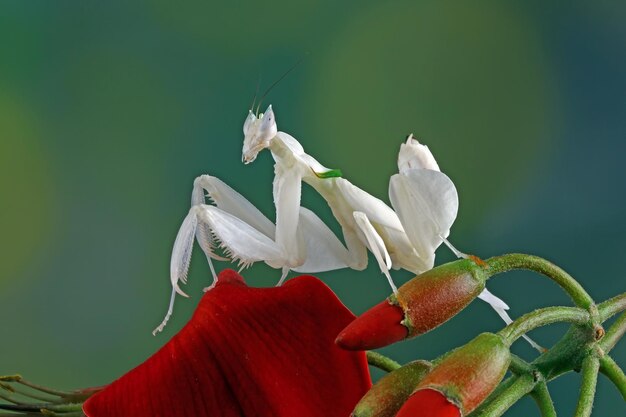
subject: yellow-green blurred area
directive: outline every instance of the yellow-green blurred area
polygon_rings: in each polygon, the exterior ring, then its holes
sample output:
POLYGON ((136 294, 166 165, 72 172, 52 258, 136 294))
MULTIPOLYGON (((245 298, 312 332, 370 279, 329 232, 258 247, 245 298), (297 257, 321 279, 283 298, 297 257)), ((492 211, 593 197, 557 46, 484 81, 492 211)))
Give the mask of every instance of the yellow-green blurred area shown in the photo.
MULTIPOLYGON (((193 179, 204 172, 220 177, 273 218, 271 155, 266 152, 248 167, 241 164, 242 126, 258 83, 262 92, 303 56, 303 62, 268 94, 262 105, 273 104, 279 128, 295 136, 323 165, 341 169, 348 180, 388 202, 388 178, 397 171, 396 158, 401 141, 412 132, 429 146, 460 192, 460 212, 449 239, 463 251, 486 257, 516 250, 544 256, 571 272, 598 301, 626 290, 626 219, 626 8, 623 2, 386 1, 172 2, 14 1, 0 3, 0 373, 19 372, 38 382, 68 388, 107 383, 151 355, 188 320, 211 276, 204 256, 197 250, 186 290, 192 299, 178 299, 172 322, 159 337, 150 335, 166 311, 170 292, 169 257, 175 234, 189 207, 193 179)), ((484 331, 496 331, 503 325, 486 304, 478 301, 446 325, 422 337, 382 350, 400 361, 433 358, 484 331)), ((549 281, 530 273, 513 273, 491 280, 488 288, 509 303, 514 317, 541 306, 569 304, 567 297, 549 281)), ((356 314, 388 296, 389 289, 374 261, 364 273, 347 270, 319 274, 356 314)), ((572 373, 551 385, 559 414, 572 415, 580 376, 572 373)), ((616 389, 601 376, 594 415, 624 415, 626 408, 616 389)), ((250 285, 274 285, 280 272, 258 264, 244 273, 250 285)), ((303 202, 339 231, 324 202, 305 186, 303 202)), ((554 326, 531 333, 538 342, 548 346, 561 336, 566 326, 554 326)), ((513 408, 512 415, 539 415, 527 398, 513 408)), ((614 349, 615 359, 626 367, 626 344, 614 349)), ((515 351, 530 360, 534 352, 520 341, 515 351)), ((437 263, 452 259, 448 249, 440 248, 437 263)), ((409 279, 408 272, 393 272, 398 284, 409 279)))

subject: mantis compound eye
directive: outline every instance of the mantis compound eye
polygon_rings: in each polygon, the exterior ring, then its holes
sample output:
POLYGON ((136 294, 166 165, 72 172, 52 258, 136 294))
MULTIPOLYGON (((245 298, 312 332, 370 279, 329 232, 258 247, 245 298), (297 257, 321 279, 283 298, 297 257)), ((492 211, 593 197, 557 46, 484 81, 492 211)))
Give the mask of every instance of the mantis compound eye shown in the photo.
POLYGON ((249 113, 244 123, 243 128, 243 132, 245 136, 248 136, 254 123, 257 119, 255 115, 252 111, 253 110, 249 110, 249 113))
POLYGON ((265 113, 261 116, 260 121, 261 119, 261 125, 259 131, 262 136, 271 135, 271 139, 277 132, 277 127, 273 110, 271 105, 269 105, 265 113))

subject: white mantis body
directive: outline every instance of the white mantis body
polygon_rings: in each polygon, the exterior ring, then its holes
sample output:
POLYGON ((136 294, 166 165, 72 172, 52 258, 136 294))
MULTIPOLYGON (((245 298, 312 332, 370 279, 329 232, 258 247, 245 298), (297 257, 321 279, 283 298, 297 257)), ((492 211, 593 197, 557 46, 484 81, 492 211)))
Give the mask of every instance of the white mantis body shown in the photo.
MULTIPOLYGON (((453 183, 439 168, 430 151, 410 136, 401 147, 398 159, 399 173, 391 177, 389 191, 390 199, 395 211, 379 199, 367 193, 340 176, 338 171, 326 168, 305 152, 298 141, 286 133, 278 131, 273 110, 270 105, 266 112, 257 116, 250 111, 243 125, 244 139, 242 161, 247 164, 253 161, 261 150, 269 148, 275 161, 275 174, 273 193, 276 210, 276 225, 268 219, 245 198, 217 178, 205 175, 195 179, 192 195, 192 206, 179 231, 173 249, 170 272, 173 290, 167 315, 155 333, 162 330, 172 313, 175 294, 187 295, 179 288, 178 281, 185 283, 195 237, 207 257, 215 282, 216 276, 211 259, 225 260, 214 253, 217 240, 231 261, 239 261, 242 268, 260 260, 282 271, 280 286, 290 271, 313 273, 345 268, 361 270, 367 266, 367 248, 372 252, 393 290, 397 291, 389 272, 390 268, 405 269, 418 274, 433 267, 436 248, 444 242, 459 256, 465 256, 446 241, 458 210, 458 196, 453 183), (346 247, 313 212, 300 206, 301 182, 309 184, 326 200, 342 229, 346 247), (205 205, 205 191, 215 205, 205 205)), ((479 296, 491 305, 505 321, 510 321, 505 303, 486 290, 479 296)))

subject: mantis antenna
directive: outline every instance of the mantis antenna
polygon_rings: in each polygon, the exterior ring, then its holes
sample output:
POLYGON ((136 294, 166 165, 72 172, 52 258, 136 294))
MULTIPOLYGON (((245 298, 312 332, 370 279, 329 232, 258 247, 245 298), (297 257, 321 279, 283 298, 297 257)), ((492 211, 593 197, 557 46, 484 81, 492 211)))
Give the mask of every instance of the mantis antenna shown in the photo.
MULTIPOLYGON (((299 59, 273 83, 267 88, 261 97, 258 104, 256 109, 255 114, 258 117, 259 110, 261 106, 264 99, 271 90, 290 73, 301 64, 304 59, 308 53, 299 59)), ((256 99, 256 93, 255 96, 256 99)))
POLYGON ((261 75, 259 73, 257 80, 255 91, 255 92, 252 103, 250 107, 250 111, 252 111, 254 108, 259 91, 260 83, 261 79, 261 75))

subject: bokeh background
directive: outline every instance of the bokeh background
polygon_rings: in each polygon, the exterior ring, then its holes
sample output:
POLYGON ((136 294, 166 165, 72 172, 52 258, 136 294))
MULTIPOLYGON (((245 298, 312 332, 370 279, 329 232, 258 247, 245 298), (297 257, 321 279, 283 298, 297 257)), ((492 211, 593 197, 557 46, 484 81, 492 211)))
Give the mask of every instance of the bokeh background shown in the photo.
MULTIPOLYGON (((270 92, 264 104, 273 103, 280 129, 295 135, 312 155, 373 194, 387 200, 388 177, 396 171, 396 154, 403 137, 412 131, 428 145, 459 190, 461 207, 450 238, 460 249, 485 257, 518 250, 545 256, 573 273, 599 301, 625 290, 626 198, 624 154, 626 134, 626 7, 624 2, 525 2, 377 1, 160 2, 4 1, 0 4, 0 320, 0 373, 20 372, 37 381, 66 388, 107 383, 151 355, 188 320, 210 277, 204 256, 195 256, 188 289, 193 299, 178 301, 172 323, 163 334, 152 338, 151 331, 163 317, 169 296, 169 255, 176 231, 189 206, 192 181, 198 174, 209 173, 225 180, 273 218, 271 156, 266 151, 249 167, 240 162, 243 122, 259 79, 262 91, 303 56, 304 62, 270 92)), ((477 332, 498 330, 503 324, 484 303, 476 302, 449 323, 427 335, 383 350, 401 361, 433 357, 472 338, 477 332)), ((507 300, 515 317, 537 307, 569 302, 564 294, 547 280, 530 273, 512 273, 489 282, 490 289, 507 300)), ((366 272, 340 271, 319 274, 357 314, 388 295, 388 286, 372 261, 366 272)), ((559 414, 572 415, 580 376, 572 373, 551 384, 559 414)), ((595 415, 623 415, 626 408, 616 389, 601 376, 595 415)), ((251 285, 272 286, 280 272, 258 264, 244 274, 251 285)), ((307 188, 302 203, 316 210, 338 230, 324 202, 307 188)), ((562 334, 566 326, 555 326, 532 333, 539 342, 548 345, 562 334)), ((510 415, 539 415, 528 398, 515 406, 510 415)), ((614 352, 617 361, 626 367, 626 347, 622 343, 614 352)), ((530 359, 534 353, 520 341, 515 351, 530 359)), ((438 253, 438 264, 452 258, 444 247, 438 253)), ((401 271, 393 275, 400 284, 410 277, 401 271)))

